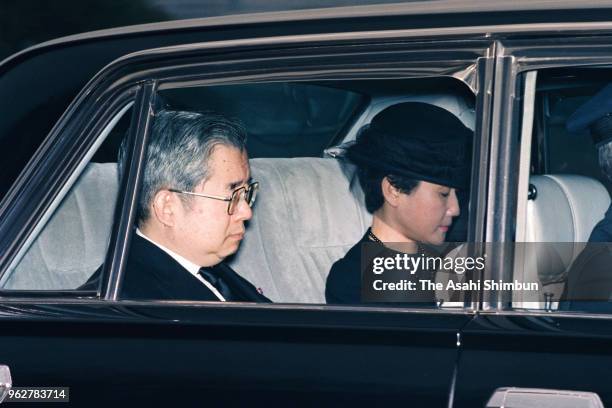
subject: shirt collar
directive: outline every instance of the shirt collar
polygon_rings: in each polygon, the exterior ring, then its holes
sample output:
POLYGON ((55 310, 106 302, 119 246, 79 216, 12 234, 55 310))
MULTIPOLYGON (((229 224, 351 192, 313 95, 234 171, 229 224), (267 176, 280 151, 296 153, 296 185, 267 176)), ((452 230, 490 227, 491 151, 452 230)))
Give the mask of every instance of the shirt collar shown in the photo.
POLYGON ((136 234, 150 242, 165 252, 186 269, 192 274, 197 277, 199 271, 201 267, 169 249, 162 245, 154 241, 148 237, 138 228, 136 230, 136 234))

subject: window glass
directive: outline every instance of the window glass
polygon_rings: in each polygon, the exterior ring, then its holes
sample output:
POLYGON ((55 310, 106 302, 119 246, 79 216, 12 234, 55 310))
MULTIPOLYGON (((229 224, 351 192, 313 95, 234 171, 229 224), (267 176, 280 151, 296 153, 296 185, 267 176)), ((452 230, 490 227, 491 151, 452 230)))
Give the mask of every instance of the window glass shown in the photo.
POLYGON ((4 290, 68 290, 80 288, 104 262, 112 226, 119 182, 117 166, 117 154, 122 140, 127 133, 131 117, 131 103, 122 109, 106 126, 93 149, 53 203, 20 252, 2 278, 0 285, 4 290))
POLYGON ((7 112, 0 120, 0 151, 4 152, 2 159, 3 170, 0 174, 0 200, 2 199, 41 144, 50 131, 53 125, 59 118, 74 96, 72 93, 50 97, 42 104, 33 108, 25 117, 13 116, 12 107, 7 106, 7 112))
MULTIPOLYGON (((531 154, 521 159, 529 162, 528 191, 519 191, 518 240, 515 262, 515 279, 535 285, 533 289, 516 290, 513 297, 516 307, 544 309, 612 311, 612 303, 608 302, 612 294, 612 262, 610 242, 612 237, 612 214, 609 210, 612 187, 612 151, 611 147, 612 133, 605 126, 612 102, 612 93, 605 94, 604 88, 612 81, 612 69, 570 68, 538 71, 533 101, 525 100, 526 109, 533 109, 533 126, 528 128, 531 133, 531 154)), ((524 132, 524 144, 529 140, 524 132)))
MULTIPOLYGON (((475 112, 475 95, 460 82, 448 77, 410 80, 302 82, 165 89, 158 93, 163 102, 154 114, 139 202, 137 231, 133 238, 120 296, 124 299, 224 300, 292 303, 337 304, 327 293, 331 266, 344 257, 363 238, 373 221, 372 211, 368 211, 355 164, 343 156, 346 146, 339 146, 332 157, 323 153, 325 149, 347 140, 383 110, 406 102, 419 103, 437 111, 422 124, 414 106, 383 125, 394 137, 414 139, 421 156, 414 158, 426 168, 428 180, 447 180, 459 174, 447 166, 449 161, 469 177, 475 112), (249 168, 241 147, 235 120, 241 122, 246 132, 249 168), (449 129, 460 129, 449 141, 433 140, 449 129), (252 182, 258 182, 256 199, 250 208, 246 203, 253 194, 252 182), (205 145, 215 135, 215 149, 205 145), (463 142, 458 150, 448 144, 463 142)), ((426 220, 425 225, 414 222, 415 238, 433 241, 431 234, 441 239, 438 245, 449 251, 448 241, 466 241, 469 215, 469 184, 458 189, 432 184, 429 201, 419 204, 422 211, 403 220, 407 225, 417 219, 426 220)), ((394 152, 395 156, 376 157, 377 164, 394 160, 398 166, 410 167, 408 158, 394 152)), ((352 271, 344 284, 358 291, 361 284, 359 271, 352 271)), ((396 152, 401 147, 390 142, 385 151, 396 152)), ((410 196, 395 185, 394 191, 405 199, 410 196)), ((446 279, 441 273, 431 279, 446 279)))
POLYGON ((552 70, 540 72, 536 96, 536 108, 539 112, 535 117, 537 131, 534 135, 535 148, 532 153, 537 156, 532 158, 535 173, 548 174, 578 174, 598 180, 612 193, 612 183, 601 170, 598 161, 598 153, 588 128, 570 132, 567 128, 568 120, 577 109, 588 101, 607 83, 608 79, 612 80, 612 72, 607 72, 603 70, 575 70, 569 81, 567 71, 552 70))
POLYGON ((368 97, 353 90, 299 83, 273 83, 271 84, 259 84, 201 87, 169 90, 160 92, 170 109, 204 111, 209 110, 240 119, 248 130, 248 149, 250 157, 289 157, 320 156, 322 152, 353 117, 357 110, 362 108, 368 97))

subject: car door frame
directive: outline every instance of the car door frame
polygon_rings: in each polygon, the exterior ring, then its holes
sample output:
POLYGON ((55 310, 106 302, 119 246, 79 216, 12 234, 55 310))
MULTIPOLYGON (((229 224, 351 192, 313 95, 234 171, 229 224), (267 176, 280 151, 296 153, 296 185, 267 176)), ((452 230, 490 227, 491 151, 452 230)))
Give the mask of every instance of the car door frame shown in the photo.
MULTIPOLYGON (((507 387, 542 388, 597 392, 606 406, 612 403, 612 391, 607 380, 612 377, 612 315, 562 311, 530 310, 513 310, 510 294, 491 291, 483 294, 482 308, 461 333, 462 344, 455 402, 455 407, 483 406, 496 388, 507 387), (488 372, 486 381, 473 381, 483 371, 488 372)), ((490 188, 487 215, 498 222, 487 222, 486 241, 494 243, 513 243, 519 193, 517 178, 513 175, 519 173, 521 137, 523 126, 521 118, 524 82, 529 72, 550 68, 601 66, 612 67, 612 24, 600 23, 598 32, 586 31, 565 35, 554 33, 527 36, 523 38, 504 38, 499 40, 496 56, 495 98, 493 110, 492 148, 491 179, 499 182, 490 188)), ((489 278, 511 282, 514 275, 512 245, 492 245, 493 255, 501 257, 489 271, 489 278)))
MULTIPOLYGON (((367 394, 356 385, 363 381, 388 392, 379 398, 404 398, 411 393, 424 392, 423 401, 447 401, 453 387, 460 329, 472 319, 476 302, 468 303, 462 310, 437 310, 315 305, 253 305, 207 302, 140 302, 117 299, 135 213, 135 196, 142 173, 145 143, 155 103, 155 89, 164 82, 152 74, 156 69, 174 79, 197 78, 203 84, 212 83, 209 77, 202 79, 202 66, 215 66, 215 56, 239 55, 253 65, 253 55, 247 53, 269 52, 273 55, 296 53, 296 48, 287 48, 305 39, 290 37, 280 41, 232 41, 221 44, 200 44, 140 52, 121 58, 93 79, 58 123, 35 158, 42 160, 45 152, 60 149, 53 142, 59 139, 89 103, 92 107, 113 89, 139 86, 131 130, 132 144, 129 178, 122 184, 118 218, 115 225, 99 300, 79 294, 74 299, 28 296, 2 299, 4 332, 22 334, 32 331, 44 336, 53 335, 36 326, 35 316, 49 322, 64 320, 69 339, 64 339, 83 354, 85 349, 79 342, 84 328, 95 334, 110 333, 121 338, 120 344, 126 345, 127 340, 118 333, 123 330, 145 342, 145 335, 163 339, 172 328, 184 342, 195 335, 201 342, 218 347, 219 337, 228 343, 221 355, 231 354, 233 340, 243 348, 252 347, 267 356, 271 367, 268 375, 295 375, 290 369, 282 365, 282 360, 293 360, 308 372, 302 379, 321 393, 326 392, 325 384, 314 380, 312 357, 347 365, 329 366, 331 394, 351 389, 362 397, 367 394), (354 368, 346 351, 358 345, 389 355, 389 350, 400 352, 398 359, 407 363, 413 358, 420 362, 410 370, 373 357, 360 357, 373 372, 390 370, 393 380, 382 381, 361 371, 357 377, 349 369, 354 368), (269 350, 261 351, 261 345, 278 343, 279 338, 297 347, 275 352, 269 350), (445 367, 444 379, 436 378, 442 385, 430 383, 436 367, 445 367), (178 61, 184 62, 176 71, 170 68, 178 61), (306 343, 306 353, 300 353, 298 345, 306 343), (314 352, 318 347, 327 350, 320 356, 314 352), (192 61, 194 66, 189 66, 183 61, 192 61)), ((433 43, 442 47, 466 50, 475 60, 459 73, 465 78, 474 78, 473 87, 477 89, 477 113, 475 150, 480 158, 472 176, 479 187, 486 177, 488 154, 488 134, 491 93, 488 87, 493 66, 488 39, 468 40, 462 45, 456 40, 448 40, 433 43), (469 46, 480 43, 477 54, 469 46)), ((391 32, 384 41, 345 39, 340 42, 336 36, 310 36, 302 49, 319 54, 328 41, 331 47, 346 47, 350 56, 360 45, 368 58, 378 57, 378 64, 385 63, 384 54, 391 55, 404 46, 406 53, 429 55, 432 60, 403 62, 398 65, 413 66, 429 74, 450 72, 448 65, 440 64, 440 51, 425 53, 417 48, 431 46, 431 40, 403 40, 391 32), (376 56, 372 50, 378 46, 385 51, 376 56)), ((484 229, 485 191, 474 189, 476 207, 470 234, 477 242, 484 229)), ((22 229, 17 233, 0 235, 5 240, 26 239, 28 229, 22 229)), ((31 170, 33 175, 57 164, 49 162, 31 170)), ((294 73, 288 76, 276 75, 274 80, 305 78, 294 73)), ((119 356, 128 360, 136 357, 120 353, 110 360, 117 365, 119 356)), ((255 376, 236 379, 243 385, 250 381, 258 382, 255 376)), ((298 376, 284 391, 294 389, 301 380, 298 376)), ((262 73, 268 80, 273 77, 267 65, 262 73)), ((18 188, 13 188, 8 196, 24 193, 18 188)), ((269 383, 262 385, 263 389, 278 391, 269 383)), ((214 379, 214 372, 207 372, 201 376, 214 379)), ((10 231, 3 222, 0 232, 10 231)), ((253 373, 259 361, 251 361, 253 373)), ((228 74, 224 70, 220 75, 227 80, 228 74)), ((9 206, 6 213, 18 210, 9 206)), ((103 354, 110 358, 107 349, 103 354)))

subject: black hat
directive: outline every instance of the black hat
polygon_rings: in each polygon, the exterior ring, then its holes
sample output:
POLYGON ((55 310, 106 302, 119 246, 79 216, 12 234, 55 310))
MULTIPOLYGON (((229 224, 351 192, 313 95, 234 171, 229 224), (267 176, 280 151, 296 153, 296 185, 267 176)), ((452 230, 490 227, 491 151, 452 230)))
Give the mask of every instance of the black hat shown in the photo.
POLYGON ((455 188, 464 189, 469 185, 469 178, 472 131, 465 126, 456 116, 444 109, 431 104, 416 102, 407 102, 394 105, 383 110, 372 119, 371 123, 362 129, 357 137, 356 143, 349 147, 346 156, 358 166, 380 171, 387 174, 401 176, 455 188))
POLYGON ((589 130, 595 144, 600 145, 612 141, 612 83, 606 86, 590 99, 576 110, 568 119, 566 123, 567 130, 572 133, 577 133, 589 130))

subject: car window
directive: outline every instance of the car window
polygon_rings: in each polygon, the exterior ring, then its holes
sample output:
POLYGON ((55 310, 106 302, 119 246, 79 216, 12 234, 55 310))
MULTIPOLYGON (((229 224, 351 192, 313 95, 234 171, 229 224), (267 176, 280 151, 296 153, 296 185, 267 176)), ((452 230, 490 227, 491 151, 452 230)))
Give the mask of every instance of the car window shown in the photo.
POLYGON ((577 174, 597 180, 612 192, 612 183, 604 174, 599 167, 597 149, 588 129, 582 129, 578 131, 572 131, 567 128, 570 117, 583 105, 588 101, 606 84, 610 74, 600 70, 595 73, 590 70, 576 71, 578 76, 569 81, 563 75, 563 71, 553 70, 541 72, 538 82, 538 89, 536 95, 536 106, 539 111, 535 118, 538 131, 534 140, 535 148, 532 153, 537 156, 532 158, 534 169, 533 173, 546 174, 577 174), (582 76, 591 75, 588 79, 582 76))
POLYGON ((5 152, 2 159, 3 170, 0 176, 0 200, 2 199, 46 137, 51 129, 68 105, 74 94, 63 94, 50 97, 42 104, 33 108, 24 118, 8 117, 13 114, 12 110, 7 112, 7 116, 0 119, 0 151, 5 152))
POLYGON ((595 230, 606 231, 612 184, 607 165, 612 158, 608 153, 607 143, 595 140, 598 130, 594 128, 595 119, 606 116, 604 99, 592 101, 612 79, 612 72, 608 69, 578 68, 561 68, 529 73, 532 98, 525 97, 525 111, 533 112, 532 119, 529 114, 523 119, 533 121, 523 125, 522 170, 517 219, 517 243, 515 257, 514 278, 534 286, 530 288, 514 290, 514 307, 567 311, 589 310, 603 312, 612 310, 608 301, 612 292, 612 282, 609 278, 611 260, 608 240, 594 239, 595 230))
MULTIPOLYGON (((364 235, 372 221, 372 214, 367 211, 355 167, 340 155, 335 157, 324 156, 325 148, 342 141, 359 126, 366 125, 372 116, 371 108, 415 101, 441 107, 471 131, 475 120, 475 98, 473 93, 458 81, 446 78, 422 80, 344 81, 234 85, 159 90, 160 106, 155 113, 149 137, 148 156, 139 204, 140 215, 124 274, 122 299, 162 299, 217 300, 224 294, 199 267, 205 263, 207 251, 220 251, 214 265, 228 266, 232 272, 229 276, 273 302, 325 304, 327 279, 332 265, 343 257, 364 235), (206 118, 213 111, 227 119, 239 121, 246 132, 251 180, 258 183, 257 198, 250 210, 242 205, 243 220, 232 225, 229 202, 234 190, 215 187, 215 176, 233 171, 231 167, 221 172, 211 171, 211 178, 200 184, 186 183, 189 175, 178 177, 184 167, 191 167, 189 154, 176 152, 181 146, 169 147, 178 131, 204 133, 208 125, 217 129, 219 118, 211 125, 206 118), (183 231, 189 230, 188 237, 164 236, 164 228, 170 228, 175 222, 185 222, 183 231), (152 271, 163 263, 168 265, 157 272, 155 285, 144 284, 138 277, 143 270, 152 271), (165 206, 177 198, 195 211, 185 213, 191 221, 171 218, 184 209, 180 206, 165 206), (167 176, 171 180, 154 188, 147 184, 147 176, 152 184, 167 176), (230 232, 226 239, 211 234, 216 228, 230 232), (182 270, 170 276, 167 272, 173 268, 182 270), (156 266, 146 263, 156 258, 156 266), (214 240, 219 246, 211 249, 214 240), (162 154, 164 148, 169 156, 162 154)), ((448 240, 465 242, 470 211, 469 188, 457 193, 462 210, 448 236, 448 240)), ((240 163, 241 155, 231 155, 231 147, 218 162, 240 163)), ((246 175, 238 172, 234 178, 240 182, 231 188, 247 187, 246 175)), ((463 306, 463 294, 458 294, 456 305, 463 306)), ((471 149, 464 164, 470 170, 471 149)), ((195 142, 191 140, 183 145, 193 147, 195 142)), ((411 124, 405 124, 408 135, 411 124)), ((222 124, 220 132, 229 125, 222 124)), ((439 279, 449 279, 440 274, 439 279)))
POLYGON ((54 200, 18 255, 3 275, 0 287, 4 290, 72 290, 81 287, 95 271, 101 267, 105 258, 113 220, 119 182, 117 159, 119 146, 129 127, 132 108, 130 103, 122 108, 107 124, 77 170, 68 181, 61 192, 54 200))
POLYGON ((254 84, 184 88, 174 89, 159 92, 169 109, 193 111, 202 111, 211 110, 232 117, 238 117, 247 128, 249 136, 247 146, 250 157, 313 157, 320 156, 322 152, 348 124, 359 110, 363 108, 369 98, 368 96, 350 89, 303 83, 271 83, 269 84, 254 84))

